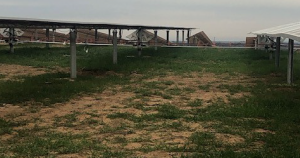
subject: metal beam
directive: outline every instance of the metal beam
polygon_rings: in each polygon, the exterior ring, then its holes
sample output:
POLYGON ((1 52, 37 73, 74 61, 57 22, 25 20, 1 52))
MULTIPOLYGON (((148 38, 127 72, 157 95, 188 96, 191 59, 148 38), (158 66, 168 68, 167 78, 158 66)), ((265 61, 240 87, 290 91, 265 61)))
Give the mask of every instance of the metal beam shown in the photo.
POLYGON ((77 34, 77 30, 75 29, 71 29, 70 32, 70 44, 71 54, 70 52, 71 56, 70 54, 71 60, 71 78, 77 78, 77 71, 76 56, 76 44, 77 34))
POLYGON ((129 29, 133 30, 140 29, 163 30, 182 30, 195 29, 193 28, 178 27, 160 26, 133 25, 121 24, 115 24, 91 22, 87 22, 65 21, 61 21, 45 19, 41 19, 11 18, 0 17, 0 28, 10 28, 10 27, 14 28, 39 29, 51 28, 62 29, 96 29, 94 28, 101 29, 129 29))
POLYGON ((154 32, 155 46, 155 51, 157 51, 157 33, 158 33, 156 29, 154 32))
POLYGON ((117 29, 113 30, 113 64, 117 64, 117 30, 115 30, 117 29))
POLYGON ((166 36, 167 42, 166 40, 167 44, 165 45, 169 45, 169 30, 167 30, 166 32, 166 36))
POLYGON ((276 40, 276 48, 275 61, 275 65, 278 69, 279 68, 280 62, 280 58, 281 44, 281 37, 277 37, 276 40))
MULTIPOLYGON (((46 41, 49 42, 50 42, 50 37, 49 28, 47 28, 46 31, 46 41)), ((46 48, 50 48, 50 47, 49 43, 46 43, 46 48)))
POLYGON ((287 78, 287 83, 291 85, 292 83, 293 85, 293 60, 294 56, 293 58, 294 52, 294 40, 290 39, 289 40, 289 50, 288 63, 287 78))

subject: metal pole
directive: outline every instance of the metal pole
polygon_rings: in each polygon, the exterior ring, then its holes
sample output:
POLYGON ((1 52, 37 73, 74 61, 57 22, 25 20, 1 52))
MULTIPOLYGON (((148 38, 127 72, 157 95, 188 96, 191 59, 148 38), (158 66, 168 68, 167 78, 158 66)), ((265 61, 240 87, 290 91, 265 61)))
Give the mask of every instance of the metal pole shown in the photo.
POLYGON ((187 35, 187 46, 189 46, 190 42, 190 30, 188 30, 187 35))
POLYGON ((117 64, 117 30, 115 30, 117 29, 113 30, 113 64, 117 64))
POLYGON ((271 50, 269 50, 269 60, 273 60, 273 51, 271 50))
POLYGON ((167 39, 167 45, 169 45, 169 30, 166 31, 167 35, 166 34, 167 38, 166 36, 167 39))
POLYGON ((57 29, 53 29, 52 36, 52 41, 55 42, 55 30, 57 29))
POLYGON ((259 49, 258 48, 258 35, 255 40, 255 50, 259 49))
POLYGON ((262 39, 263 38, 259 35, 257 36, 258 40, 258 49, 261 49, 262 47, 261 43, 262 39))
POLYGON ((278 69, 279 68, 280 60, 280 51, 281 47, 280 49, 281 45, 281 37, 277 37, 276 40, 276 48, 275 61, 275 65, 278 69))
POLYGON ((38 33, 36 28, 35 31, 35 40, 38 40, 38 33))
POLYGON ((95 29, 95 43, 97 43, 98 39, 98 29, 95 29))
POLYGON ((123 39, 122 38, 122 31, 123 30, 119 29, 119 40, 123 39))
POLYGON ((141 56, 142 52, 142 33, 141 35, 142 31, 140 28, 138 31, 138 56, 141 56))
POLYGON ((177 41, 176 42, 178 46, 179 44, 179 31, 177 30, 176 34, 177 32, 177 41))
POLYGON ((108 35, 109 33, 108 38, 108 43, 110 43, 111 31, 111 29, 108 29, 108 35))
POLYGON ((14 28, 9 28, 9 39, 10 53, 14 53, 14 44, 13 46, 14 38, 14 28))
POLYGON ((294 47, 294 41, 295 40, 289 39, 289 50, 288 63, 287 78, 287 83, 291 85, 293 82, 293 63, 294 47))
POLYGON ((155 45, 155 51, 157 51, 157 30, 154 31, 155 45))
POLYGON ((184 30, 182 30, 182 45, 184 45, 184 40, 185 42, 184 37, 184 30))
POLYGON ((77 78, 77 72, 76 57, 76 46, 77 30, 75 29, 71 29, 70 32, 70 41, 71 57, 71 78, 77 78))
MULTIPOLYGON (((49 28, 47 28, 46 31, 46 42, 49 42, 50 41, 50 37, 49 28)), ((49 43, 46 43, 46 48, 50 48, 49 43)))

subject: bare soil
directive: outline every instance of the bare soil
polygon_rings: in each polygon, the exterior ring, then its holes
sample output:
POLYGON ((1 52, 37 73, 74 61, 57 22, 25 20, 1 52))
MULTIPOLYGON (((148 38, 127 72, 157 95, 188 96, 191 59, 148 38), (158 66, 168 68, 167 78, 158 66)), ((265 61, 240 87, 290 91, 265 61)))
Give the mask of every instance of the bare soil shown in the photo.
POLYGON ((35 76, 53 72, 69 72, 69 68, 65 68, 57 67, 51 69, 43 68, 38 68, 31 66, 27 66, 11 64, 0 64, 0 75, 3 75, 4 77, 0 79, 1 80, 7 81, 8 80, 20 81, 20 78, 17 77, 28 76, 35 76))
MULTIPOLYGON (((156 108, 162 104, 169 103, 182 109, 190 109, 187 105, 189 101, 199 99, 204 101, 202 108, 210 106, 212 102, 221 101, 229 103, 229 97, 238 98, 251 95, 250 93, 242 93, 231 94, 227 91, 222 90, 216 87, 222 84, 236 85, 241 84, 247 86, 252 84, 253 79, 243 75, 230 76, 229 74, 217 75, 210 73, 196 73, 196 72, 184 77, 170 74, 164 77, 154 77, 143 82, 166 81, 173 81, 174 83, 166 88, 178 87, 182 89, 187 88, 191 88, 195 91, 177 96, 174 95, 172 99, 165 99, 160 96, 154 95, 146 97, 148 101, 143 101, 135 97, 136 93, 122 90, 124 86, 109 88, 102 92, 71 99, 68 103, 58 103, 50 107, 41 107, 39 111, 33 113, 28 110, 30 105, 25 106, 19 105, 6 105, 0 108, 0 118, 12 118, 16 121, 28 120, 28 124, 24 126, 18 127, 15 129, 31 129, 37 125, 41 127, 49 127, 54 130, 60 132, 77 134, 89 132, 93 138, 104 140, 105 144, 116 149, 129 150, 133 151, 136 156, 148 158, 165 157, 171 157, 175 154, 157 150, 152 152, 144 153, 137 150, 143 147, 148 146, 153 147, 162 143, 167 145, 182 146, 188 142, 191 135, 195 132, 216 132, 211 128, 205 128, 204 125, 208 126, 211 122, 196 123, 177 120, 182 122, 184 129, 179 130, 164 128, 158 128, 164 124, 171 124, 173 121, 158 121, 153 123, 159 127, 150 130, 136 128, 134 122, 122 118, 112 119, 108 118, 108 115, 119 113, 127 113, 139 116, 146 114, 157 113, 156 108), (62 124, 57 125, 57 118, 63 118, 71 114, 76 114, 76 122, 71 122, 73 126, 65 126, 62 124), (133 101, 144 103, 145 107, 149 107, 153 109, 147 111, 127 106, 134 97, 133 101), (99 132, 105 127, 116 128, 126 126, 126 131, 118 132, 113 130, 106 132, 99 132), (128 142, 124 145, 112 141, 117 137, 124 137, 128 142), (205 90, 199 89, 198 86, 204 86, 210 84, 209 89, 205 90), (92 118, 99 123, 94 124, 88 123, 92 118), (230 78, 228 81, 222 78, 230 78), (182 97, 188 98, 186 101, 182 97)), ((4 80, 10 80, 18 76, 39 75, 49 72, 48 70, 26 66, 0 64, 0 73, 5 75, 4 80)), ((221 133, 216 133, 215 136, 221 142, 232 145, 244 143, 245 139, 241 136, 221 133)), ((61 155, 58 157, 81 157, 84 155, 76 154, 61 155)), ((10 139, 14 134, 2 136, 0 140, 5 140, 10 139)), ((260 129, 254 131, 260 133, 271 133, 271 131, 260 129)), ((137 83, 131 83, 135 87, 141 87, 144 85, 137 83)), ((144 76, 134 74, 134 80, 144 76)), ((108 74, 117 75, 111 72, 108 74)), ((160 90, 164 93, 166 90, 160 90)))

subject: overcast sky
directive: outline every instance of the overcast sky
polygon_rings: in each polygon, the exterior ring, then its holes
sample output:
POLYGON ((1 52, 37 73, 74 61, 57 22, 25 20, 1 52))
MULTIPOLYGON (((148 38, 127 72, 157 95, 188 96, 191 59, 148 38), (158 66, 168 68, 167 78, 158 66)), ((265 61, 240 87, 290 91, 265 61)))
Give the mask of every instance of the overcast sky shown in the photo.
MULTIPOLYGON (((221 40, 245 40, 245 36, 253 36, 248 34, 249 32, 275 26, 299 21, 300 5, 300 0, 206 0, 140 0, 0 0, 0 16, 7 17, 38 18, 43 19, 64 20, 73 21, 96 22, 116 23, 127 24, 157 25, 162 26, 173 26, 194 27, 199 29, 193 31, 192 34, 201 31, 205 31, 208 36, 212 39, 221 40)), ((171 40, 176 39, 174 30, 171 34, 171 40)), ((160 31, 159 35, 165 38, 165 31, 160 31)))

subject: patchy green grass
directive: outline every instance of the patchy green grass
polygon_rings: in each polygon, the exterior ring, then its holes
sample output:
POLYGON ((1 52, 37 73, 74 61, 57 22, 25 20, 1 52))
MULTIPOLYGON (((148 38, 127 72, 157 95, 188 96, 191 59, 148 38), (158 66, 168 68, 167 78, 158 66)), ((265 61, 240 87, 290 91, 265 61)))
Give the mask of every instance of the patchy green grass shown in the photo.
POLYGON ((5 75, 1 74, 0 75, 0 79, 5 78, 5 75))
POLYGON ((188 104, 188 106, 195 107, 201 107, 203 105, 203 101, 200 99, 195 99, 197 100, 190 101, 188 104))
POLYGON ((76 82, 72 81, 68 79, 69 75, 67 74, 58 73, 56 74, 48 74, 31 77, 24 78, 24 82, 12 81, 0 82, 0 89, 2 89, 0 92, 0 103, 12 104, 25 102, 30 101, 40 102, 46 105, 50 105, 54 103, 67 101, 71 98, 82 93, 101 92, 104 88, 105 85, 123 83, 127 81, 127 79, 122 77, 116 77, 111 76, 103 77, 103 79, 99 79, 94 76, 89 75, 85 76, 79 76, 76 82))
POLYGON ((165 104, 158 107, 158 112, 157 117, 165 119, 178 119, 184 116, 185 112, 186 111, 181 110, 175 106, 169 104, 165 104))
POLYGON ((246 87, 240 84, 238 85, 227 85, 221 84, 223 85, 218 85, 220 86, 216 87, 222 90, 226 90, 230 92, 232 94, 238 93, 241 92, 247 92, 249 91, 248 87, 246 87))
POLYGON ((9 121, 3 120, 5 119, 0 118, 0 135, 9 134, 12 132, 12 127, 16 126, 15 123, 13 123, 9 121))
MULTIPOLYGON (((4 76, 0 74, 0 109, 1 113, 0 124, 0 157, 53 157, 73 154, 78 156, 101 157, 147 157, 149 152, 153 152, 158 157, 166 157, 162 153, 184 158, 209 157, 300 157, 300 114, 300 70, 300 56, 295 53, 295 84, 291 86, 286 85, 286 51, 282 52, 281 65, 279 69, 275 68, 274 62, 269 60, 267 52, 248 49, 223 49, 181 48, 175 49, 161 48, 156 53, 153 48, 143 48, 143 55, 148 57, 126 58, 137 54, 135 48, 119 47, 118 65, 112 65, 112 47, 89 47, 89 53, 85 53, 82 47, 78 47, 78 78, 70 81, 68 72, 52 73, 35 76, 22 76, 20 81, 5 81, 1 80, 4 76), (74 98, 79 98, 78 103, 74 103, 74 110, 59 117, 43 118, 43 116, 74 98), (202 83, 196 81, 206 73, 215 74, 214 82, 207 81, 202 83), (188 78, 196 82, 187 83, 171 80, 168 75, 188 78), (249 77, 249 81, 245 80, 241 82, 234 77, 245 76, 249 77), (91 97, 86 104, 80 96, 91 97), (15 108, 15 114, 4 111, 10 108, 15 108), (75 132, 71 133, 60 133, 64 129, 75 132), (91 116, 82 120, 78 120, 83 115, 91 116), (245 96, 238 96, 245 93, 250 94, 245 96), (129 98, 122 98, 126 93, 129 98), (136 109, 140 114, 133 113, 136 109), (237 82, 232 85, 232 79, 237 82), (24 110, 18 113, 19 108, 24 110), (209 98, 203 99, 202 95, 209 98), (197 74, 196 78, 191 74, 197 74)), ((69 47, 45 49, 43 45, 18 45, 14 54, 9 54, 6 46, 0 46, 0 64, 11 64, 26 65, 53 70, 59 67, 69 67, 69 47)))

